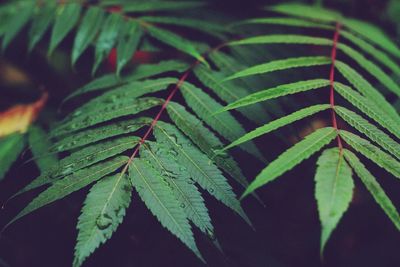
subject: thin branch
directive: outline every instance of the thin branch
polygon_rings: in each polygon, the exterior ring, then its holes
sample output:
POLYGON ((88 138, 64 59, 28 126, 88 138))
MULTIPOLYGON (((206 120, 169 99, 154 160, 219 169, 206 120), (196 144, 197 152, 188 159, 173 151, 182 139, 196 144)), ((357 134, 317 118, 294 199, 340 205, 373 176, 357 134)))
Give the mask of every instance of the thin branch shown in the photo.
POLYGON ((335 109, 335 94, 334 90, 335 72, 335 66, 337 51, 337 46, 339 39, 340 34, 341 26, 340 22, 337 22, 333 39, 333 44, 331 54, 331 60, 332 60, 329 78, 330 82, 330 102, 332 117, 332 124, 333 126, 336 130, 338 134, 337 137, 338 146, 340 150, 341 152, 343 148, 343 147, 341 139, 339 134, 339 130, 337 122, 336 114, 335 109))

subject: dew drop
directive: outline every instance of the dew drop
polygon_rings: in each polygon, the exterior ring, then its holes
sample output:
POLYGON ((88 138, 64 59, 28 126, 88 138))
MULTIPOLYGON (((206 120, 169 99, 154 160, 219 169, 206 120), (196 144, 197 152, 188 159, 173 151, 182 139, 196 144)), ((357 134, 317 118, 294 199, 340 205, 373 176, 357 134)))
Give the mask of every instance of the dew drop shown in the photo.
POLYGON ((176 157, 177 155, 178 157, 178 152, 176 150, 172 149, 169 151, 171 155, 176 157))
POLYGON ((96 158, 95 157, 94 155, 90 155, 86 157, 86 160, 88 161, 92 161, 96 158))
POLYGON ((112 218, 107 214, 102 214, 97 218, 96 223, 97 227, 101 230, 105 230, 107 228, 111 226, 112 222, 112 218))
POLYGON ((207 190, 211 193, 214 193, 214 188, 211 187, 207 190))
POLYGON ((186 206, 186 204, 185 203, 181 203, 180 206, 181 208, 185 208, 186 206))
POLYGON ((129 130, 135 126, 136 125, 127 125, 123 127, 125 130, 129 130))

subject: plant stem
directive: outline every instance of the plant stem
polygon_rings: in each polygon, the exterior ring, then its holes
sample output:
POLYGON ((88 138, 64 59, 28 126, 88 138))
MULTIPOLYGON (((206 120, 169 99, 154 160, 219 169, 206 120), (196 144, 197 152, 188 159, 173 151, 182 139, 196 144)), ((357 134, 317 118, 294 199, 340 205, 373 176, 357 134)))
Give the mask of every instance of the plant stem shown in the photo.
MULTIPOLYGON (((127 170, 129 166, 133 161, 135 157, 139 151, 141 147, 145 142, 149 136, 159 120, 161 116, 172 99, 176 93, 180 88, 187 78, 191 72, 200 62, 199 60, 196 60, 185 72, 178 81, 173 89, 170 93, 161 107, 159 111, 152 121, 149 127, 137 145, 131 156, 121 172, 121 176, 126 173, 127 170)), ((206 52, 204 55, 208 55, 208 54, 217 50, 218 50, 226 45, 226 43, 222 43, 206 52)))
POLYGON ((333 44, 331 54, 331 60, 332 60, 329 79, 330 79, 330 103, 332 115, 332 126, 336 129, 337 133, 337 138, 338 146, 340 150, 341 151, 343 147, 341 139, 339 134, 339 130, 337 122, 336 114, 335 109, 335 94, 334 90, 335 72, 335 66, 337 50, 337 46, 340 34, 341 25, 340 22, 337 22, 333 39, 333 44))

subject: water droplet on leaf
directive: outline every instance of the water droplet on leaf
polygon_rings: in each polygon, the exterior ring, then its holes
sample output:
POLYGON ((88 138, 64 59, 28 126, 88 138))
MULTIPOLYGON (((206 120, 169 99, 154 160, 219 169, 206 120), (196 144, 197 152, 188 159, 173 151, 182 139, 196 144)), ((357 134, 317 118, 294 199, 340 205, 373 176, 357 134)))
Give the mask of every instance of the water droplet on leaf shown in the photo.
POLYGON ((101 230, 103 230, 111 226, 112 222, 112 218, 107 214, 102 214, 97 218, 96 223, 97 227, 101 230))

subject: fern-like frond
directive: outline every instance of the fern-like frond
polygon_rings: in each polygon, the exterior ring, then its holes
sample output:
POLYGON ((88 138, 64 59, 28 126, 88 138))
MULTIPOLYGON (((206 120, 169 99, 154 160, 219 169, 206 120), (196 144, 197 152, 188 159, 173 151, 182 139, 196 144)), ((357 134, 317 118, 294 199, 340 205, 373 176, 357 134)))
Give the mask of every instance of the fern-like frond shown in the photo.
POLYGON ((53 183, 64 177, 72 175, 76 172, 94 164, 115 156, 135 145, 140 141, 138 137, 134 136, 127 136, 118 138, 88 146, 60 160, 59 163, 49 167, 42 171, 40 176, 35 179, 11 197, 15 197, 23 193, 47 184, 53 183))
MULTIPOLYGON (((215 241, 214 227, 202 195, 201 188, 251 224, 227 179, 229 174, 246 189, 243 197, 279 177, 319 151, 336 138, 337 146, 325 150, 319 158, 316 176, 316 195, 322 227, 321 251, 350 203, 353 189, 352 168, 393 222, 400 229, 399 214, 376 180, 354 154, 348 150, 348 146, 400 179, 399 147, 400 115, 387 99, 394 100, 400 96, 400 87, 395 80, 400 71, 398 60, 400 49, 380 29, 361 21, 346 18, 340 13, 322 8, 298 4, 280 4, 266 9, 286 16, 258 18, 233 23, 227 18, 202 17, 204 1, 143 1, 101 0, 88 2, 66 1, 20 1, 0 7, 2 50, 6 49, 18 35, 28 32, 27 46, 30 51, 40 44, 49 30, 49 55, 66 40, 72 44, 70 63, 75 64, 86 51, 93 50, 94 58, 92 73, 101 72, 103 60, 116 51, 115 73, 102 75, 72 92, 63 102, 73 98, 78 106, 51 128, 49 138, 39 128, 32 128, 28 135, 32 153, 42 174, 13 196, 45 185, 49 186, 29 203, 10 223, 42 207, 96 182, 88 194, 79 219, 74 265, 78 266, 112 235, 122 221, 131 198, 132 184, 144 203, 161 224, 203 260, 195 242, 190 222, 215 241), (228 149, 238 146, 265 162, 264 154, 271 152, 256 145, 252 139, 279 129, 277 136, 288 144, 284 127, 330 108, 332 127, 319 128, 288 149, 264 168, 249 185, 235 159, 227 153, 228 149), (156 50, 155 57, 166 59, 153 64, 137 64, 132 59, 136 52, 156 50), (289 26, 293 30, 301 30, 300 34, 281 32, 268 33, 274 25, 289 26), (364 135, 365 139, 341 128, 342 120, 364 135), (289 95, 319 89, 317 93, 310 92, 299 102, 289 95), (249 119, 254 130, 247 132, 243 126, 249 119), (301 47, 300 53, 287 53, 286 43, 291 50, 301 47), (320 101, 329 92, 329 103, 320 101), (211 41, 206 43, 200 39, 204 34, 211 41), (311 29, 318 29, 312 35, 304 34, 311 29), (214 40, 223 42, 211 49, 214 40), (330 73, 323 72, 327 65, 331 67, 330 73), (197 14, 192 16, 186 9, 192 9, 197 14), (319 46, 311 52, 305 48, 319 46), (354 106, 360 111, 360 115, 353 111, 354 106), (339 102, 347 100, 346 108, 339 102), (172 98, 181 93, 183 98, 172 98), (333 39, 326 36, 333 33, 333 39), (344 77, 338 77, 336 70, 344 77)), ((0 178, 5 174, 24 146, 24 136, 12 135, 0 140, 0 178)))
POLYGON ((183 208, 176 198, 167 184, 158 173, 154 170, 152 166, 143 159, 136 159, 130 166, 130 177, 131 181, 139 195, 149 209, 157 218, 161 224, 177 237, 201 259, 202 257, 196 246, 191 228, 183 208))
MULTIPOLYGON (((181 91, 187 103, 196 114, 211 127, 228 140, 231 141, 235 140, 244 134, 245 134, 245 131, 238 121, 229 113, 224 113, 215 115, 214 113, 223 107, 219 103, 206 93, 200 89, 189 83, 185 82, 182 86, 181 91)), ((262 154, 258 149, 253 143, 249 143, 242 146, 243 149, 250 153, 254 155, 261 160, 265 160, 262 154)))
POLYGON ((345 148, 344 153, 345 160, 346 159, 354 171, 364 184, 375 200, 381 207, 394 224, 396 228, 400 230, 400 216, 398 212, 392 202, 386 194, 383 189, 372 174, 368 170, 358 158, 354 153, 346 149, 345 148))
POLYGON ((387 129, 396 136, 400 139, 400 125, 396 124, 389 116, 385 116, 385 113, 381 112, 378 106, 377 106, 366 98, 361 95, 350 87, 340 83, 336 82, 334 85, 335 90, 350 103, 356 107, 366 115, 387 129))
MULTIPOLYGON (((210 89, 216 94, 224 101, 228 103, 233 102, 247 95, 249 91, 243 87, 237 85, 232 82, 227 81, 221 82, 225 77, 224 73, 213 71, 201 65, 199 65, 194 69, 194 73, 199 80, 203 83, 203 85, 210 89)), ((250 120, 252 120, 256 123, 260 123, 265 122, 266 113, 261 105, 253 105, 246 108, 237 110, 240 112, 250 120)))
POLYGON ((347 143, 357 151, 362 154, 366 157, 374 162, 378 165, 394 175, 395 177, 400 178, 400 162, 395 159, 391 156, 383 151, 379 148, 372 144, 368 141, 354 134, 344 130, 340 130, 340 135, 347 143))
POLYGON ((106 125, 93 128, 86 129, 62 138, 58 141, 54 143, 51 149, 52 151, 57 152, 67 151, 99 141, 112 137, 120 135, 134 132, 147 125, 151 124, 151 118, 142 117, 135 119, 129 119, 106 125))
POLYGON ((211 223, 211 219, 202 197, 186 169, 181 167, 169 152, 167 147, 163 146, 163 144, 151 143, 145 146, 145 149, 141 151, 141 156, 151 164, 160 174, 169 187, 171 188, 176 199, 184 210, 188 219, 194 223, 202 232, 210 236, 214 236, 214 229, 211 223))
POLYGON ((118 101, 112 102, 105 104, 93 110, 89 113, 79 113, 79 115, 74 116, 67 122, 62 124, 58 127, 53 129, 52 134, 56 136, 67 134, 74 132, 78 130, 84 129, 97 124, 121 117, 136 114, 148 109, 161 105, 163 104, 163 100, 158 98, 152 97, 142 97, 144 98, 133 99, 135 100, 126 99, 122 99, 118 101))
POLYGON ((335 110, 339 116, 353 127, 360 131, 360 132, 364 134, 370 139, 381 146, 387 151, 396 157, 400 160, 400 144, 395 141, 382 131, 356 113, 345 108, 336 105, 335 110))
POLYGON ((86 93, 98 91, 102 91, 118 86, 122 86, 132 82, 136 81, 170 71, 173 72, 182 72, 188 68, 187 64, 181 61, 173 60, 166 60, 160 62, 156 64, 146 64, 140 65, 136 68, 130 73, 122 77, 118 77, 114 74, 107 74, 93 80, 87 84, 77 89, 64 100, 65 101, 72 98, 86 93))
POLYGON ((170 103, 167 108, 169 116, 179 129, 184 133, 210 158, 214 161, 216 165, 230 175, 240 184, 245 187, 249 184, 247 181, 238 165, 233 158, 228 155, 221 156, 216 153, 216 150, 223 147, 223 144, 214 133, 204 126, 204 125, 200 120, 190 113, 182 106, 177 103, 170 103))
POLYGON ((400 123, 400 117, 396 110, 395 110, 393 106, 388 103, 382 94, 376 89, 364 78, 356 71, 351 67, 345 63, 340 61, 336 61, 335 66, 339 71, 354 87, 357 90, 364 96, 374 103, 394 120, 400 123))
POLYGON ((277 119, 255 129, 247 133, 227 146, 222 149, 221 152, 231 148, 258 137, 280 128, 296 121, 312 115, 318 112, 328 109, 330 106, 326 104, 324 105, 317 105, 309 107, 302 109, 284 117, 277 119))
POLYGON ((56 182, 40 194, 34 199, 15 217, 8 223, 6 227, 14 222, 19 219, 36 210, 57 200, 61 199, 70 194, 113 172, 119 168, 127 162, 128 158, 124 156, 118 156, 104 162, 94 165, 90 167, 77 172, 66 177, 56 182))
POLYGON ((207 157, 192 145, 190 141, 188 140, 176 129, 170 125, 165 123, 159 122, 155 128, 154 133, 158 142, 163 143, 167 146, 171 153, 187 170, 192 179, 197 182, 200 186, 206 190, 217 199, 233 210, 237 213, 250 224, 251 224, 241 207, 240 204, 230 186, 227 182, 226 179, 215 165, 211 163, 207 157))

